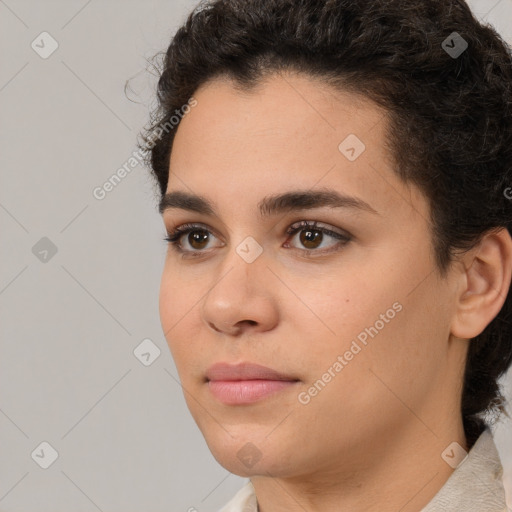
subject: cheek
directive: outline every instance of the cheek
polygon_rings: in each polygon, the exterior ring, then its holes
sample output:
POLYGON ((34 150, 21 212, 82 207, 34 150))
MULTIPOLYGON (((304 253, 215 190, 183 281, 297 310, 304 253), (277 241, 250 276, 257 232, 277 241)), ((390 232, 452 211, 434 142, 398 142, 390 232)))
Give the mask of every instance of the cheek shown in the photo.
POLYGON ((289 303, 292 309, 285 316, 296 319, 294 327, 304 345, 303 349, 309 356, 301 365, 310 383, 322 378, 329 369, 338 376, 346 375, 331 381, 344 381, 342 393, 352 395, 367 386, 375 388, 370 394, 377 391, 378 387, 385 389, 385 382, 389 381, 397 389, 408 388, 412 391, 437 372, 436 365, 440 356, 438 342, 443 326, 437 325, 430 315, 424 315, 429 303, 429 296, 418 292, 409 295, 412 279, 407 279, 407 269, 403 268, 400 274, 389 272, 375 274, 375 269, 360 273, 317 281, 313 287, 310 282, 296 283, 300 299, 289 303), (383 382, 378 382, 378 376, 382 377, 383 382))
POLYGON ((195 378, 204 366, 202 358, 207 352, 208 347, 203 345, 205 336, 201 331, 202 324, 199 318, 200 298, 206 293, 199 288, 200 284, 189 279, 185 275, 181 275, 172 268, 165 268, 161 279, 159 295, 159 312, 162 329, 181 380, 188 381, 195 378))
MULTIPOLYGON (((437 371, 435 356, 426 349, 421 333, 416 330, 414 323, 407 315, 405 306, 383 327, 370 313, 367 323, 361 328, 359 322, 346 323, 339 328, 340 333, 344 327, 347 334, 341 334, 337 340, 323 345, 321 352, 316 348, 314 358, 309 363, 307 372, 308 378, 300 403, 308 417, 328 417, 329 423, 326 428, 335 434, 341 428, 350 436, 371 438, 372 429, 393 429, 411 417, 409 407, 415 410, 428 394, 437 371)), ((384 308, 377 308, 377 312, 386 313, 387 302, 383 301, 384 308)))
POLYGON ((178 295, 176 287, 173 287, 173 281, 169 273, 164 270, 161 278, 159 296, 159 314, 161 323, 165 337, 168 338, 168 333, 172 326, 177 320, 176 307, 178 304, 177 297, 178 295))
POLYGON ((178 266, 172 262, 166 261, 161 277, 159 295, 159 313, 162 324, 165 333, 175 325, 178 326, 187 319, 187 315, 191 313, 195 305, 201 296, 202 292, 198 282, 194 280, 187 270, 179 270, 178 266))
POLYGON ((388 309, 390 317, 398 313, 393 309, 394 295, 378 288, 362 282, 358 276, 344 276, 332 271, 329 275, 315 281, 313 286, 310 279, 306 281, 296 280, 293 286, 295 290, 301 291, 285 302, 285 308, 290 307, 289 311, 282 314, 284 318, 294 318, 294 330, 309 346, 308 352, 318 355, 320 359, 325 360, 326 355, 331 358, 343 353, 350 348, 351 342, 359 336, 362 341, 370 336, 365 332, 379 320, 379 315, 385 314, 388 309))
POLYGON ((179 279, 175 272, 164 269, 161 280, 159 296, 159 312, 163 333, 174 356, 175 350, 179 347, 180 331, 187 320, 187 316, 192 313, 192 307, 193 303, 189 305, 193 298, 187 291, 186 284, 179 279))

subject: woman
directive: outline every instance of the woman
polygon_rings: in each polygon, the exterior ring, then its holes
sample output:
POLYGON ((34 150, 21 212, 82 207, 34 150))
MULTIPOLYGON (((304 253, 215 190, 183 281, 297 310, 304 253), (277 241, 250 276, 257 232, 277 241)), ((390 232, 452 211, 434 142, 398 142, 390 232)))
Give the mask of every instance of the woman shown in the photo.
POLYGON ((222 511, 493 511, 506 511, 501 464, 485 415, 505 412, 497 380, 512 362, 510 281, 512 270, 512 200, 512 77, 511 54, 494 29, 479 24, 463 1, 353 0, 218 0, 199 6, 177 32, 168 49, 158 86, 159 106, 141 142, 161 195, 160 210, 170 241, 160 289, 160 315, 165 336, 174 357, 189 408, 216 460, 228 470, 251 480, 222 511))

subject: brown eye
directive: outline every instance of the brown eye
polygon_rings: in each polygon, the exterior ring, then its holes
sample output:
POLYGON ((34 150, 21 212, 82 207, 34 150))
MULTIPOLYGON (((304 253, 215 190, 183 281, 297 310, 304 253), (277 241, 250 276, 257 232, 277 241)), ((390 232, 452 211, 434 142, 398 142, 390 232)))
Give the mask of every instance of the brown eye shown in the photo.
POLYGON ((191 247, 198 250, 201 250, 205 248, 202 244, 206 244, 208 241, 208 232, 204 230, 196 230, 188 232, 187 240, 191 247))
POLYGON ((322 254, 334 251, 347 244, 352 238, 347 234, 339 233, 321 226, 317 226, 317 222, 301 221, 300 223, 292 225, 287 231, 287 234, 292 235, 292 240, 295 234, 300 233, 299 242, 297 249, 306 253, 315 254, 315 253, 322 254), (320 248, 324 240, 329 238, 333 239, 337 242, 332 244, 327 248, 320 248))
POLYGON ((169 243, 174 250, 181 253, 189 253, 192 255, 201 255, 202 253, 207 247, 211 234, 215 237, 211 231, 200 225, 186 224, 177 228, 164 239, 169 243))
MULTIPOLYGON (((317 222, 302 221, 293 225, 285 232, 293 238, 295 234, 300 233, 299 240, 299 246, 295 248, 307 254, 315 255, 319 255, 338 250, 352 240, 352 237, 348 234, 337 232, 322 226, 317 226, 317 222), (326 248, 322 248, 322 243, 330 238, 336 242, 326 248)), ((177 228, 164 239, 169 243, 174 250, 188 256, 201 256, 206 250, 211 237, 217 238, 210 230, 200 225, 190 224, 185 224, 177 228)), ((288 240, 283 247, 287 248, 290 247, 288 240)))
POLYGON ((307 249, 316 249, 323 239, 323 232, 319 230, 313 230, 307 229, 309 230, 301 230, 300 241, 307 249))

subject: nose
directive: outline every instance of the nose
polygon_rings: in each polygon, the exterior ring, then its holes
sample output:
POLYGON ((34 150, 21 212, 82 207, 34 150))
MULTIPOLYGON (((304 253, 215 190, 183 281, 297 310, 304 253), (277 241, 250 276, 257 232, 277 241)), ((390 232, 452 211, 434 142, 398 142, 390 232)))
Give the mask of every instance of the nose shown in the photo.
POLYGON ((218 333, 234 336, 239 336, 245 332, 254 333, 273 329, 277 323, 279 314, 278 307, 279 302, 276 292, 278 285, 278 281, 268 267, 268 262, 264 252, 255 260, 250 263, 246 262, 233 248, 218 268, 218 272, 212 280, 212 284, 202 304, 201 313, 204 321, 210 328, 218 333))

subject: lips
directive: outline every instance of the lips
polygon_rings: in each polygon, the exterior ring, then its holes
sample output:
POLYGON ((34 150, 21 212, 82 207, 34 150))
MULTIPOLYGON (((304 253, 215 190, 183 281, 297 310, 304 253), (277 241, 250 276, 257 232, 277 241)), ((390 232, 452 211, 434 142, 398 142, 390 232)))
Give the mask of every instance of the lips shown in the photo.
POLYGON ((206 379, 209 381, 229 381, 252 380, 294 381, 299 380, 292 376, 280 373, 277 371, 267 367, 251 363, 241 363, 234 365, 226 363, 218 363, 211 366, 206 373, 206 379))
POLYGON ((209 368, 206 373, 206 379, 210 391, 215 398, 225 405, 244 405, 259 401, 276 393, 293 387, 299 380, 294 377, 263 366, 251 363, 242 363, 235 365, 224 363, 217 363, 209 368))

